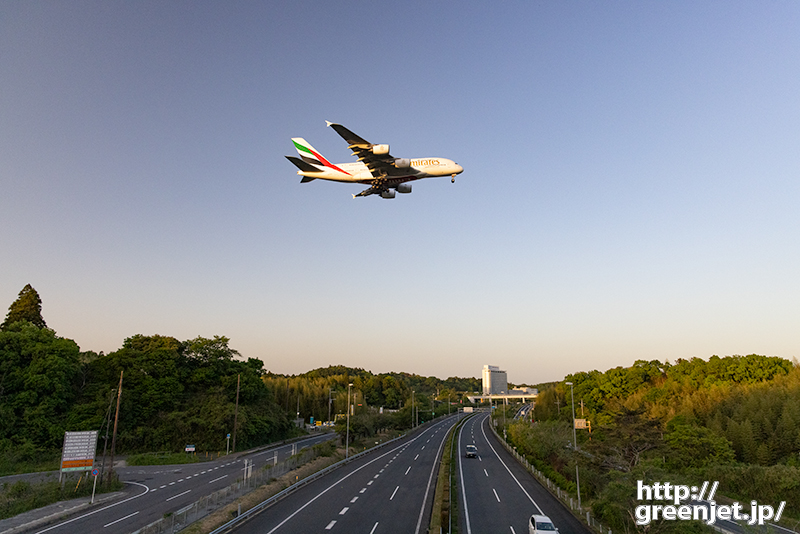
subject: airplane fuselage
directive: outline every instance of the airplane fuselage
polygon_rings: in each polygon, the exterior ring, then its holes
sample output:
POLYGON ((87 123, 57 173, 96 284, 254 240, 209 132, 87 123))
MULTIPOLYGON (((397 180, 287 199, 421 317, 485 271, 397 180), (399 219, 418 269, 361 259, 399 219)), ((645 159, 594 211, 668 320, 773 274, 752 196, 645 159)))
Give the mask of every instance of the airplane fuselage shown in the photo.
MULTIPOLYGON (((439 177, 455 175, 462 172, 463 168, 450 159, 433 157, 409 159, 409 166, 402 168, 403 173, 385 177, 385 184, 395 184, 431 177, 439 177)), ((330 167, 326 167, 314 172, 299 170, 297 174, 306 177, 340 182, 359 183, 371 183, 376 179, 366 165, 361 162, 336 163, 330 167)))

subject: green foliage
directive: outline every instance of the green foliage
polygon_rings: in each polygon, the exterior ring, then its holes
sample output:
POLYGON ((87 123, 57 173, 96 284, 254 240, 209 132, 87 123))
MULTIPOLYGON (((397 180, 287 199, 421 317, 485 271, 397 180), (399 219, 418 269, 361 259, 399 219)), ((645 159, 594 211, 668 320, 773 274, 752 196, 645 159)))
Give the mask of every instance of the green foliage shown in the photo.
POLYGON ((164 453, 145 453, 129 455, 125 462, 130 466, 165 465, 185 464, 196 463, 205 461, 209 461, 213 459, 213 455, 209 456, 203 453, 199 454, 192 454, 184 452, 168 452, 164 453))
POLYGON ((0 333, 0 420, 4 421, 0 428, 0 446, 5 442, 20 444, 28 440, 37 447, 60 447, 65 429, 65 417, 76 396, 75 385, 80 372, 79 349, 74 341, 56 336, 54 331, 46 328, 40 328, 27 321, 17 321, 0 333))
POLYGON ((316 444, 312 447, 316 452, 317 456, 328 457, 332 456, 336 451, 336 447, 335 440, 330 440, 320 443, 316 444))
POLYGON ((800 514, 800 471, 797 467, 786 465, 775 465, 766 467, 758 465, 711 465, 703 473, 707 480, 717 480, 721 491, 731 498, 746 502, 755 499, 762 503, 767 503, 775 505, 782 501, 786 501, 785 515, 796 517, 800 514))
MULTIPOLYGON (((93 481, 88 472, 80 476, 69 477, 63 485, 56 480, 33 483, 21 480, 11 483, 4 483, 0 489, 0 520, 31 510, 64 500, 92 495, 93 481)), ((97 480, 96 494, 122 490, 123 484, 116 478, 109 483, 107 480, 97 480)))
POLYGON ((734 453, 729 441, 708 428, 685 424, 679 418, 675 418, 667 426, 667 432, 663 439, 670 450, 668 466, 674 471, 679 471, 687 467, 704 467, 717 464, 731 464, 734 460, 734 453))
POLYGON ((79 404, 70 416, 74 424, 98 428, 103 424, 109 402, 109 393, 116 389, 120 375, 124 370, 117 445, 119 452, 163 450, 181 451, 187 443, 195 444, 199 450, 223 450, 226 434, 233 432, 237 377, 241 377, 240 386, 237 444, 239 450, 285 437, 290 431, 291 426, 286 415, 275 403, 270 391, 262 381, 263 363, 257 359, 236 360, 237 352, 228 347, 228 338, 218 336, 212 339, 198 338, 183 343, 172 337, 136 335, 125 340, 121 349, 87 363, 88 385, 82 389, 79 404))
MULTIPOLYGON (((786 515, 800 514, 800 449, 800 367, 780 358, 751 355, 720 358, 680 360, 675 364, 639 360, 631 367, 571 374, 564 379, 573 383, 577 417, 589 419, 593 433, 578 430, 579 452, 563 446, 571 440, 571 390, 563 382, 539 386, 540 392, 535 411, 536 424, 516 423, 509 426, 509 439, 531 462, 563 488, 571 490, 576 462, 581 471, 581 494, 599 519, 617 532, 639 532, 632 518, 637 480, 658 481, 697 485, 707 480, 719 480, 719 494, 742 501, 787 502, 786 515), (560 435, 555 425, 563 425, 560 435)), ((648 525, 647 532, 690 532, 696 524, 664 521, 648 525)))
POLYGON ((39 328, 46 328, 46 324, 41 314, 41 308, 42 304, 41 299, 37 291, 28 283, 20 292, 16 301, 12 303, 5 319, 0 327, 0 331, 8 329, 13 324, 20 321, 25 321, 30 323, 39 328))
POLYGON ((465 399, 465 395, 481 388, 478 379, 452 377, 444 380, 405 373, 390 373, 376 374, 357 368, 351 368, 339 365, 313 370, 297 376, 290 376, 268 373, 263 377, 264 382, 287 412, 299 411, 302 418, 307 421, 312 417, 316 420, 328 420, 329 408, 332 420, 339 414, 346 414, 348 384, 352 384, 351 399, 357 411, 372 407, 399 410, 410 404, 412 389, 419 399, 420 410, 426 410, 428 418, 431 410, 447 412, 447 401, 456 402, 465 399))
POLYGON ((219 336, 209 339, 200 337, 183 342, 171 337, 135 335, 125 340, 121 348, 110 354, 82 353, 74 341, 57 336, 53 330, 46 328, 40 315, 41 301, 34 289, 27 285, 13 305, 0 333, 0 444, 0 474, 54 467, 54 453, 60 449, 66 431, 99 430, 108 424, 120 376, 124 372, 116 452, 125 453, 153 450, 182 450, 187 443, 193 443, 201 450, 223 450, 227 433, 233 433, 237 378, 241 377, 237 439, 237 448, 245 448, 292 436, 296 431, 262 379, 263 363, 256 359, 241 360, 238 353, 228 346, 229 339, 219 336))
POLYGON ((39 447, 27 438, 14 441, 8 439, 0 440, 0 476, 22 473, 57 470, 59 467, 60 451, 53 449, 46 449, 39 447))

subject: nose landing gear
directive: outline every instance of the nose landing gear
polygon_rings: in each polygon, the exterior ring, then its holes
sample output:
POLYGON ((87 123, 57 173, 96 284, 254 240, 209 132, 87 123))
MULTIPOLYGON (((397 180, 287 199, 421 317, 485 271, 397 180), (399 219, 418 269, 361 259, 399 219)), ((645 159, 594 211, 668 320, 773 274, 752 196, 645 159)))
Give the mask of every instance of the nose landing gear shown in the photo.
POLYGON ((455 183, 455 176, 457 175, 453 174, 451 178, 451 183, 455 183))

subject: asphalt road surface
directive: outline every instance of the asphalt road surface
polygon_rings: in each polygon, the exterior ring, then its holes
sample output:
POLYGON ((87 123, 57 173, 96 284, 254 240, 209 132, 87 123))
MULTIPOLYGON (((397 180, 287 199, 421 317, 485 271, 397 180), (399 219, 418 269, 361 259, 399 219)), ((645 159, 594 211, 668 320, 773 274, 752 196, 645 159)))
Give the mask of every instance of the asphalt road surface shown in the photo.
POLYGON ((412 533, 426 533, 430 522, 430 510, 436 483, 435 473, 443 444, 448 431, 459 419, 455 415, 428 424, 415 433, 371 453, 363 456, 300 489, 265 510, 236 529, 235 534, 296 534, 337 532, 352 534, 412 533))
POLYGON ((166 466, 127 467, 116 469, 130 494, 122 500, 42 528, 35 533, 64 534, 77 533, 128 534, 188 505, 203 497, 223 488, 241 478, 245 459, 254 460, 254 469, 262 468, 267 463, 272 464, 277 454, 279 463, 289 457, 296 446, 296 451, 331 438, 333 434, 321 434, 290 444, 253 453, 202 463, 166 466))
POLYGON ((488 427, 490 414, 482 413, 472 417, 461 428, 458 436, 459 462, 459 520, 460 532, 468 534, 527 534, 529 517, 535 513, 549 516, 561 534, 590 534, 589 530, 579 521, 504 449, 488 427), (478 449, 478 458, 465 458, 464 453, 466 444, 475 444, 478 449))

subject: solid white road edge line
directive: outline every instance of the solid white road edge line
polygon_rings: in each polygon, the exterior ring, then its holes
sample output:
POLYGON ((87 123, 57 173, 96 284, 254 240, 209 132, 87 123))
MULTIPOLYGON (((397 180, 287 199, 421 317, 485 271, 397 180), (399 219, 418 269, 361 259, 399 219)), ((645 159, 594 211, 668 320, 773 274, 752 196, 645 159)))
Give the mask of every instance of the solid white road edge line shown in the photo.
POLYGON ((75 521, 124 503, 142 496, 150 491, 149 487, 143 484, 135 482, 123 482, 127 484, 133 484, 144 487, 145 491, 142 493, 124 500, 85 514, 52 526, 37 532, 36 534, 40 534, 51 530, 75 521))
POLYGON ((140 512, 138 511, 137 511, 133 513, 104 525, 104 528, 122 521, 131 517, 138 514, 140 512))
POLYGON ((503 460, 502 460, 497 452, 494 448, 486 435, 485 430, 482 423, 481 425, 481 429, 485 439, 486 439, 487 443, 501 463, 506 469, 523 492, 537 509, 540 514, 544 515, 544 513, 537 503, 533 499, 530 495, 525 489, 503 460))

